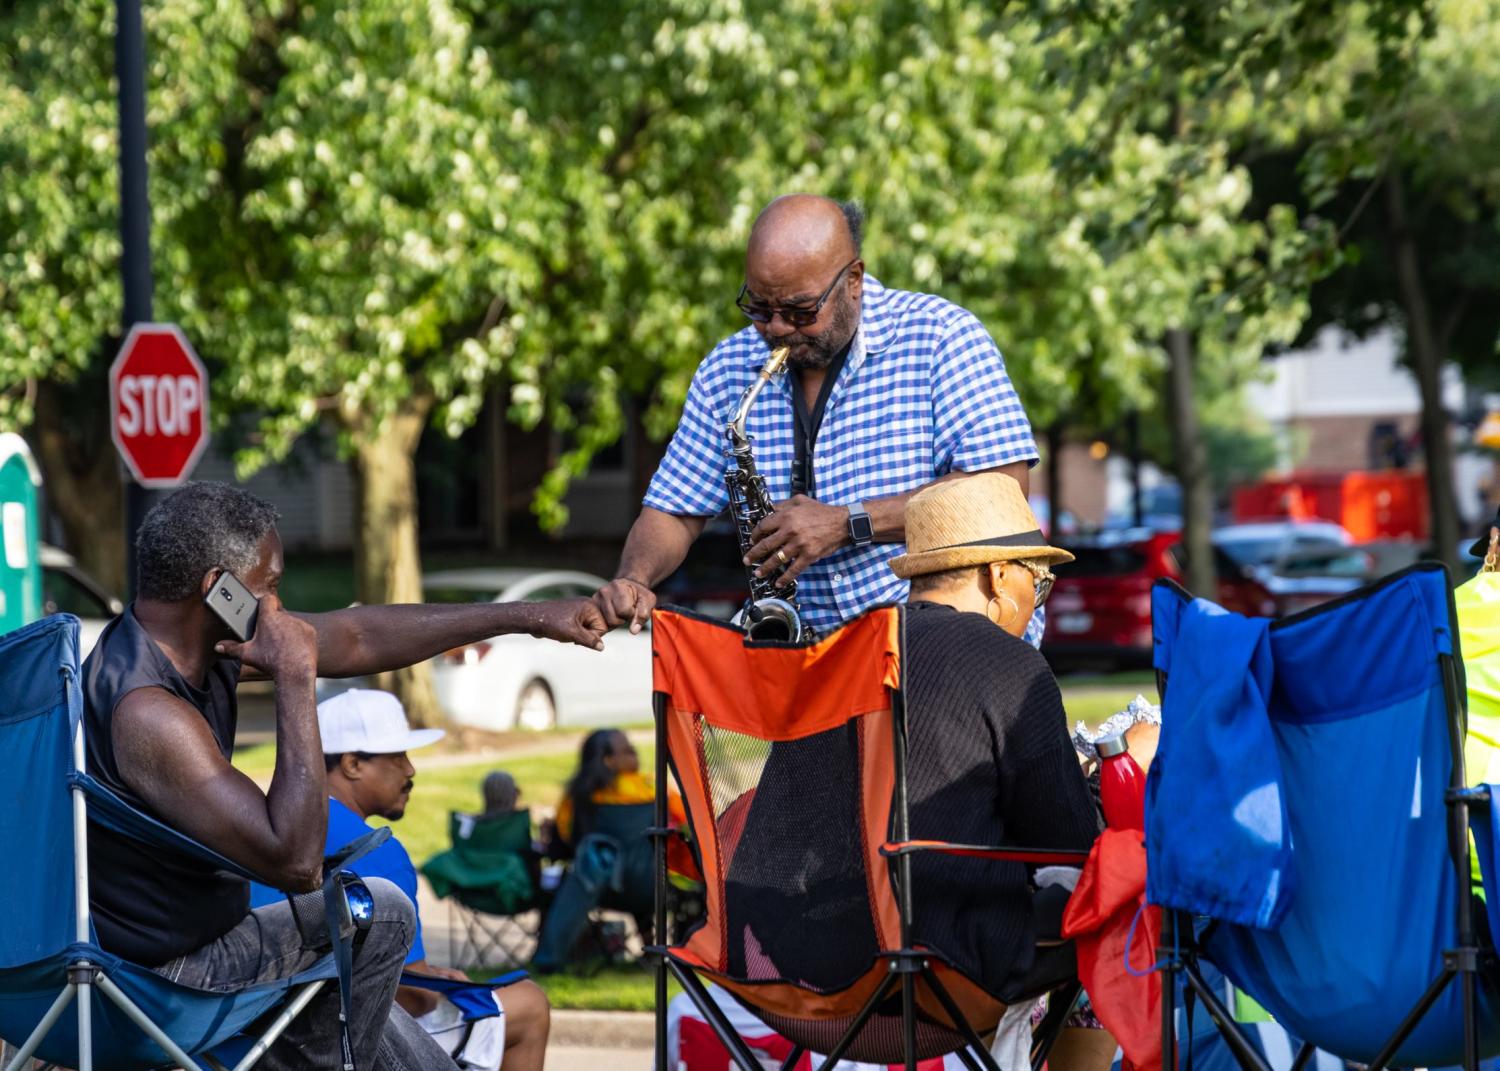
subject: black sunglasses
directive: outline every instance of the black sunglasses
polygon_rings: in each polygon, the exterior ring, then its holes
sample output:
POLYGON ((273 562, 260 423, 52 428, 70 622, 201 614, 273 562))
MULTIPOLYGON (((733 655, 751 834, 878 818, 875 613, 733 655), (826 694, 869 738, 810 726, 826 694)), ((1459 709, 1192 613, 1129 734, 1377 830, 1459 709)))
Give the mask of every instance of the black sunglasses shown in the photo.
POLYGON ((814 323, 837 285, 851 267, 859 261, 858 256, 843 267, 813 305, 782 306, 778 307, 746 301, 748 282, 743 285, 734 303, 751 321, 758 323, 770 323, 778 313, 787 324, 797 327, 805 327, 814 323))

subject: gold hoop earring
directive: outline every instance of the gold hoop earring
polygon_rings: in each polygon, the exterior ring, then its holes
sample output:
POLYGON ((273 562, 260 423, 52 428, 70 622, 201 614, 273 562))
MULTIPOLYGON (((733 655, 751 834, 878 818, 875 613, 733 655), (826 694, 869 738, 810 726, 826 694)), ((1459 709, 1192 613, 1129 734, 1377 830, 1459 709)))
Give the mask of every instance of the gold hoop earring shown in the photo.
POLYGON ((1488 550, 1484 560, 1482 571, 1489 573, 1500 572, 1500 528, 1492 528, 1488 550))
POLYGON ((996 596, 992 596, 986 607, 986 615, 992 623, 999 627, 1004 628, 1008 619, 1008 616, 993 612, 990 608, 1002 598, 1011 604, 1013 616, 1019 616, 1020 610, 1018 601, 1006 592, 1001 592, 996 596))

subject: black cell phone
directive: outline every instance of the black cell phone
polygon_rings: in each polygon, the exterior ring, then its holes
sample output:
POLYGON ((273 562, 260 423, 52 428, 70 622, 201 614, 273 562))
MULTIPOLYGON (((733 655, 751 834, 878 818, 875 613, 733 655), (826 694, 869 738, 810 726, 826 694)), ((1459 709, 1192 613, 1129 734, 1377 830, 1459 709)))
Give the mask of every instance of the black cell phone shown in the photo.
POLYGON ((232 572, 225 570, 220 574, 204 601, 207 606, 225 625, 237 640, 244 642, 250 640, 254 634, 259 605, 258 600, 232 572))

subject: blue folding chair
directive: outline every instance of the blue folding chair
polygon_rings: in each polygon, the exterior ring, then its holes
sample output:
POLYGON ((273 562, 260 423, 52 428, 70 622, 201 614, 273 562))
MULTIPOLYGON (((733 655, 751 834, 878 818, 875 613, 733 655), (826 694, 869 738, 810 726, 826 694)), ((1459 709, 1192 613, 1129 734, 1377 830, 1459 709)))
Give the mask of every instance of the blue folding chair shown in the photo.
MULTIPOLYGON (((99 946, 90 920, 87 832, 91 820, 159 848, 188 854, 249 879, 254 877, 239 866, 127 805, 86 774, 76 617, 56 614, 0 638, 0 812, 10 817, 0 828, 0 905, 0 1037, 20 1048, 5 1071, 21 1071, 32 1057, 84 1071, 125 1071, 161 1067, 222 1069, 228 1061, 239 1071, 251 1067, 331 978, 346 976, 344 956, 331 954, 298 975, 229 993, 210 993, 174 983, 151 970, 108 953, 99 946), (245 1029, 285 1005, 258 1037, 243 1036, 245 1029), (76 1000, 76 1017, 63 1015, 76 1000)), ((353 845, 348 858, 364 852, 382 837, 353 845)), ((329 896, 342 855, 330 865, 329 896)))
MULTIPOLYGON (((1472 1069, 1500 1050, 1494 945, 1479 923, 1500 923, 1500 889, 1495 886, 1489 786, 1467 788, 1463 767, 1464 699, 1449 578, 1443 566, 1424 562, 1339 600, 1272 623, 1268 632, 1272 683, 1265 704, 1280 770, 1292 853, 1294 890, 1280 922, 1264 929, 1164 910, 1162 937, 1164 1067, 1177 1067, 1173 1041, 1179 984, 1203 1006, 1240 1067, 1269 1071, 1266 1054, 1228 1013, 1220 990, 1203 979, 1206 959, 1304 1042, 1291 1066, 1300 1071, 1319 1049, 1371 1068, 1460 1065, 1472 1069), (1475 906, 1468 841, 1471 827, 1478 843, 1489 909, 1475 906)), ((1175 583, 1159 582, 1153 591, 1155 662, 1164 703, 1164 733, 1151 780, 1171 768, 1173 723, 1193 719, 1196 696, 1172 689, 1172 653, 1183 641, 1191 596, 1175 583)), ((1174 815, 1148 812, 1148 857, 1173 849, 1174 815)))

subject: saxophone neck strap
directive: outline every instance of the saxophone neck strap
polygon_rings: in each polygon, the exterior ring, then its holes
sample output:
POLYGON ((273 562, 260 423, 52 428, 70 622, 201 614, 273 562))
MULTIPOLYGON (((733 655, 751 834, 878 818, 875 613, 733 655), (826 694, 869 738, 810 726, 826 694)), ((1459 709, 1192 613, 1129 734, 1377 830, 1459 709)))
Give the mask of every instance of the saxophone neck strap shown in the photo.
POLYGON ((828 366, 813 406, 810 411, 801 385, 800 372, 791 384, 791 389, 794 413, 794 455, 791 484, 791 494, 814 495, 814 481, 812 460, 813 452, 829 398, 850 352, 851 340, 835 356, 828 366))

